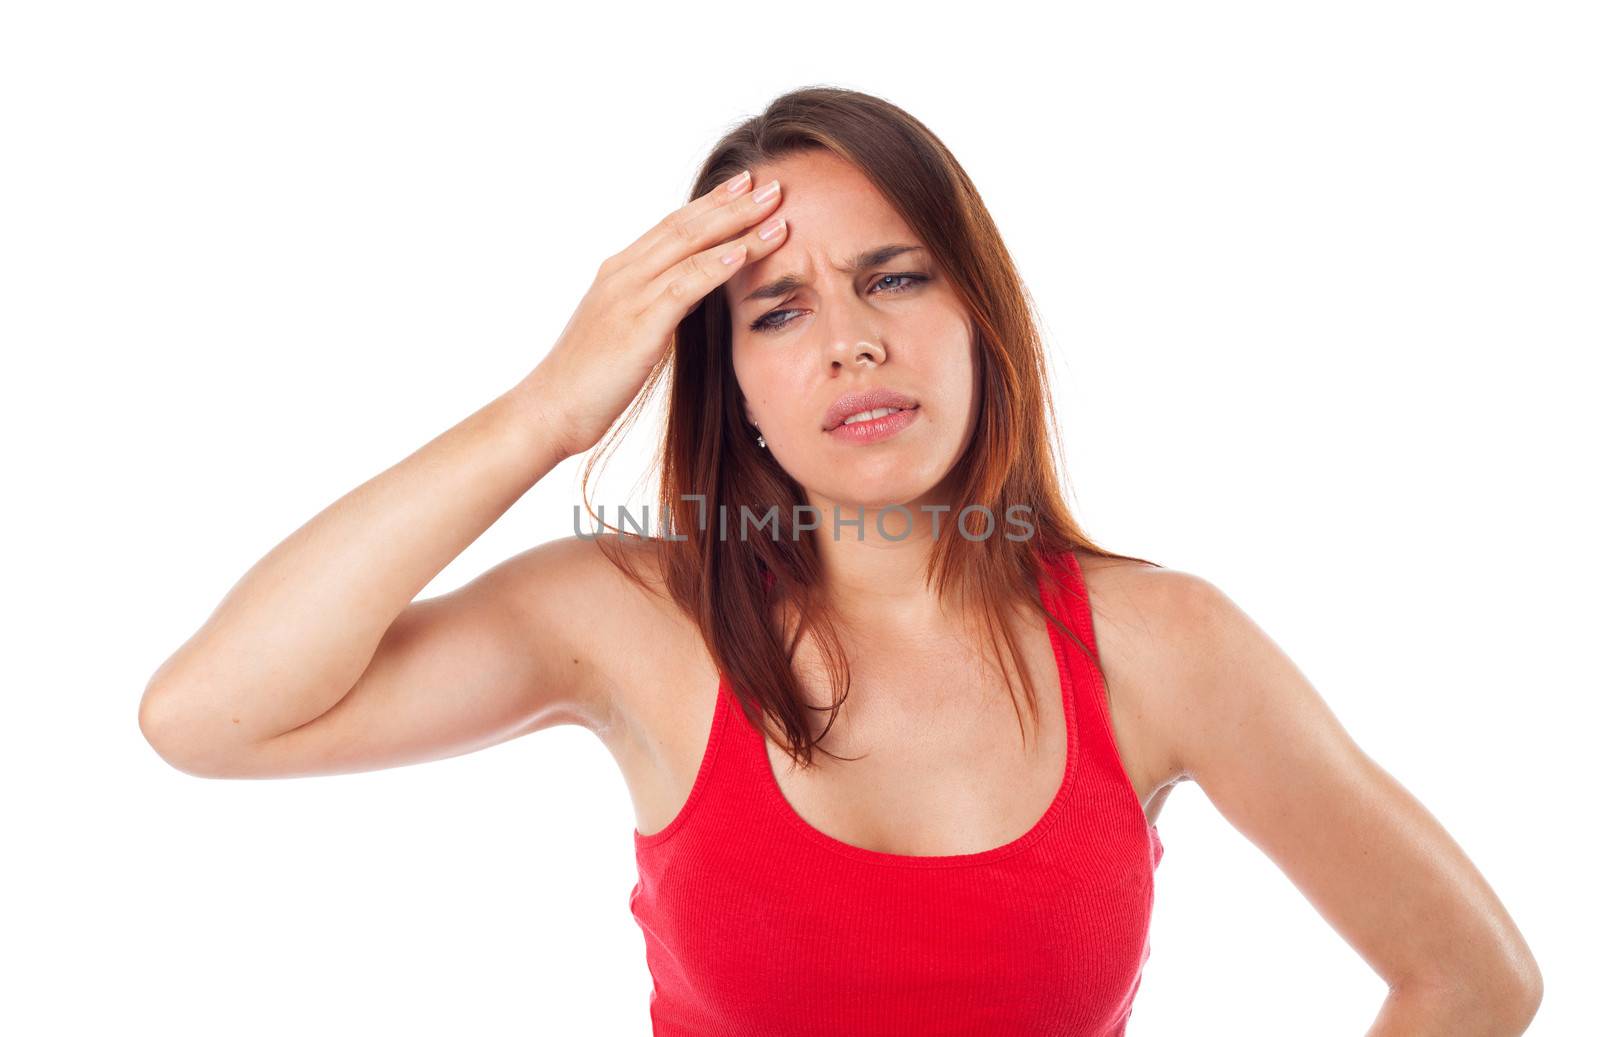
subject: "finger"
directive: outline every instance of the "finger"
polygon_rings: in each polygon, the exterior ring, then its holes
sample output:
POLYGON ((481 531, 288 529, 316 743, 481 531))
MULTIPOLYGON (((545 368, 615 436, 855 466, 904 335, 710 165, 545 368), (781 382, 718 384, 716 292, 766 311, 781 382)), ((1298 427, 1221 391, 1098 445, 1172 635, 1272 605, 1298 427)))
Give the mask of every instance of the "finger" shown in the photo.
POLYGON ((744 192, 731 200, 698 212, 687 211, 679 218, 668 223, 663 231, 635 262, 618 273, 624 288, 642 291, 646 283, 653 283, 663 273, 690 256, 716 245, 726 243, 766 218, 779 204, 783 192, 774 179, 753 192, 744 192))
POLYGON ((763 240, 755 228, 734 240, 691 255, 665 271, 644 290, 643 297, 650 300, 639 316, 663 334, 683 319, 705 296, 726 283, 741 269, 771 254, 786 240, 787 222, 780 219, 772 237, 763 240))
POLYGON ((782 196, 781 185, 774 179, 750 191, 746 191, 727 203, 696 213, 689 213, 673 224, 645 251, 636 265, 636 270, 652 282, 665 271, 693 255, 717 245, 729 242, 769 216, 779 206, 782 196))
POLYGON ((646 272, 632 270, 642 259, 653 252, 663 239, 682 235, 678 228, 687 226, 700 216, 748 196, 751 192, 752 172, 746 168, 681 208, 669 214, 629 246, 608 261, 619 271, 627 270, 642 281, 650 280, 675 259, 646 272))

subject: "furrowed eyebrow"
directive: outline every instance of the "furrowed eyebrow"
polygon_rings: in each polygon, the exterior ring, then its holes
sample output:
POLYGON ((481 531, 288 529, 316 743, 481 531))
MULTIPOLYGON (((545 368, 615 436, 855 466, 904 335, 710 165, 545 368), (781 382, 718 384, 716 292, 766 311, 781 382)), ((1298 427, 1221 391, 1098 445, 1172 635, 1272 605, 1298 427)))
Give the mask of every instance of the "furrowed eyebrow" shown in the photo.
MULTIPOLYGON (((880 265, 895 257, 908 252, 923 251, 922 247, 902 244, 890 244, 869 249, 860 253, 839 270, 846 273, 856 272, 880 265)), ((758 287, 743 298, 741 304, 758 299, 778 298, 807 283, 802 275, 796 273, 786 275, 758 287)))

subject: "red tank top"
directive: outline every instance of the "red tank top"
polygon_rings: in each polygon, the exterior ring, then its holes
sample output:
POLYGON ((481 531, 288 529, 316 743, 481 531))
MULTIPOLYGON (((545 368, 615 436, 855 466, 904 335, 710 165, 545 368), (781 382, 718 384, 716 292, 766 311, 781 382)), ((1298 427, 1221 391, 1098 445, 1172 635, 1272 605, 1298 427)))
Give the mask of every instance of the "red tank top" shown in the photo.
MULTIPOLYGON (((1101 681, 1083 651, 1051 627, 1064 707, 1067 751, 1062 783, 1046 812, 1025 834, 999 847, 954 856, 903 855, 869 850, 833 838, 805 822, 784 797, 767 756, 765 737, 746 717, 723 679, 704 756, 687 802, 667 827, 647 837, 634 830, 639 879, 630 895, 629 908, 643 933, 653 986, 648 1007, 655 1037, 971 1035, 1120 1037, 1149 954, 1148 930, 1161 845, 1118 756, 1101 681)), ((1070 592, 1062 596, 1040 580, 1044 605, 1095 652, 1091 615, 1079 565, 1069 551, 1048 565, 1070 592)))

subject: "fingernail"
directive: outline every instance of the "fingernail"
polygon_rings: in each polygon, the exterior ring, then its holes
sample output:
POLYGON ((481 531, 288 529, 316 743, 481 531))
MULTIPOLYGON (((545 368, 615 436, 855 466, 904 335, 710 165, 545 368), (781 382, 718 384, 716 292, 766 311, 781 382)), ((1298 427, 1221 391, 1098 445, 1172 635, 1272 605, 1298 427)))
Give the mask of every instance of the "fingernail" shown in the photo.
POLYGON ((762 203, 770 199, 778 192, 779 186, 778 181, 774 179, 760 189, 753 197, 753 202, 762 203))
POLYGON ((751 171, 746 168, 743 172, 726 182, 725 187, 727 194, 732 195, 738 194, 748 186, 751 180, 751 171))
POLYGON ((758 231, 758 237, 764 240, 770 240, 778 235, 785 225, 785 219, 782 217, 774 217, 762 225, 758 231))

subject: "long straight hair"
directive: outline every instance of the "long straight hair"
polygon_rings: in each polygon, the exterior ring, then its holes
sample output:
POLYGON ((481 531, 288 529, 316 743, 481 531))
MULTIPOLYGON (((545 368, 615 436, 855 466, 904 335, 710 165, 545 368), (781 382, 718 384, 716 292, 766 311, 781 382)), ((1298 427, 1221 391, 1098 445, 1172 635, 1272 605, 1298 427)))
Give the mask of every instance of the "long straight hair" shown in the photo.
MULTIPOLYGON (((1099 665, 1087 648, 1039 599, 1041 575, 1057 596, 1071 589, 1048 579, 1052 560, 1071 550, 1158 565, 1096 546, 1076 522, 1064 498, 1060 435, 1048 388, 1048 369, 1032 301, 979 194, 953 155, 922 122, 880 97, 841 88, 814 86, 788 92, 723 136, 706 158, 688 196, 691 201, 738 172, 802 152, 823 149, 857 167, 926 245, 972 316, 981 388, 975 432, 949 477, 959 535, 935 537, 924 579, 943 599, 953 592, 981 618, 987 646, 1004 645, 1010 666, 996 653, 1025 743, 1027 735, 1010 670, 1020 675, 1035 727, 1039 720, 1037 692, 1021 661, 1008 617, 1019 603, 1062 632, 1099 665), (961 517, 971 505, 983 505, 992 517, 1023 504, 1034 532, 1026 540, 994 535, 994 526, 967 536, 961 517)), ((748 434, 731 358, 731 317, 720 286, 687 314, 632 406, 589 459, 581 478, 584 507, 593 518, 586 488, 599 456, 620 438, 663 381, 668 385, 668 407, 659 453, 659 514, 672 535, 652 538, 601 523, 602 527, 653 545, 662 590, 642 579, 618 542, 596 533, 606 556, 644 589, 668 595, 697 626, 714 661, 749 721, 768 733, 798 763, 809 768, 820 745, 850 690, 850 674, 836 619, 822 591, 820 557, 813 530, 795 528, 795 508, 807 503, 801 486, 748 434), (807 702, 791 665, 798 642, 807 629, 815 631, 834 693, 829 707, 807 702), (775 504, 778 517, 770 539, 722 536, 721 515, 764 517, 775 504), (805 711, 827 711, 828 723, 814 736, 805 711), (793 622, 777 619, 779 602, 793 622)))

